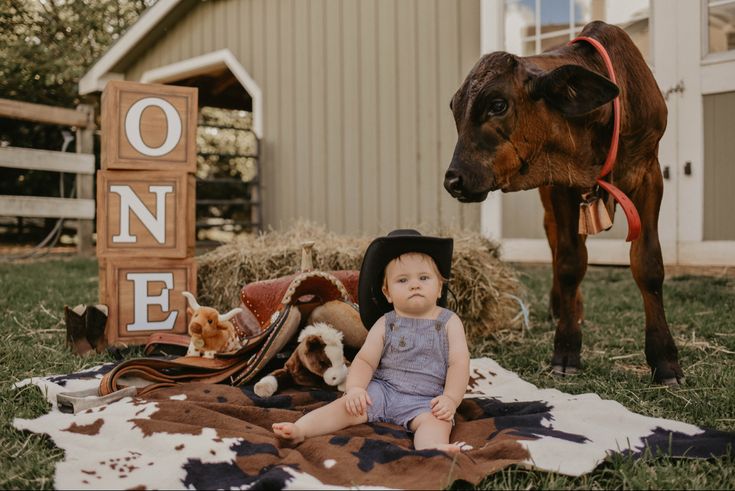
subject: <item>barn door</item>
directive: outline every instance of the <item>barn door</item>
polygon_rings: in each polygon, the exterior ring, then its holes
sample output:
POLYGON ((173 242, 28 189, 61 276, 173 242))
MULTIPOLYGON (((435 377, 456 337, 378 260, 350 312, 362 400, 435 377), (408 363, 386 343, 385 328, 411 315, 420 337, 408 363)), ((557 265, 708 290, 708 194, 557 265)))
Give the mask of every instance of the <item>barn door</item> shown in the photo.
POLYGON ((677 177, 678 197, 678 257, 681 264, 735 265, 735 164, 735 139, 733 135, 735 128, 735 0, 677 0, 675 10, 666 1, 666 8, 675 19, 675 47, 678 59, 678 76, 669 97, 672 104, 676 106, 677 130, 677 158, 670 172, 677 177))

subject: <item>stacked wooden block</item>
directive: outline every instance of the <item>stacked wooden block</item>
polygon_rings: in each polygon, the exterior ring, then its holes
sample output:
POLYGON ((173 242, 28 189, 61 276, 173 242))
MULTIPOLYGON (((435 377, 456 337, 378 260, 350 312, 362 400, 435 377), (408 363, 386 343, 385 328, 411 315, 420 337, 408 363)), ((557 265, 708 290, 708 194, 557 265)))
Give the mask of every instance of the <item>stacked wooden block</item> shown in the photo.
POLYGON ((188 323, 185 298, 181 295, 182 291, 196 292, 196 266, 194 258, 195 234, 195 195, 197 96, 197 88, 144 84, 112 80, 107 85, 102 98, 101 170, 97 177, 97 254, 100 266, 100 301, 110 307, 106 332, 108 343, 112 345, 144 344, 150 334, 163 332, 185 334, 188 323))

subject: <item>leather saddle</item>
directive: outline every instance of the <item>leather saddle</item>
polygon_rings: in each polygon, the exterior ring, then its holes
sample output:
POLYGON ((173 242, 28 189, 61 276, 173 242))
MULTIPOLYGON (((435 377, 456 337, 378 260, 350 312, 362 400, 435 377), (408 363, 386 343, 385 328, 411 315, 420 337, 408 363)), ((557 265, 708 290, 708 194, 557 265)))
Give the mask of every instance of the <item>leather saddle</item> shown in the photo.
POLYGON ((125 388, 135 386, 139 395, 158 388, 185 382, 244 384, 251 380, 280 352, 299 330, 302 319, 307 319, 313 309, 327 302, 338 300, 355 309, 359 271, 338 271, 328 272, 307 270, 291 276, 251 283, 242 288, 240 294, 242 313, 232 319, 241 335, 242 346, 237 352, 217 354, 214 358, 186 357, 155 358, 149 356, 165 345, 189 346, 189 336, 165 334, 153 334, 144 350, 148 357, 129 360, 121 363, 103 377, 99 389, 99 396, 105 396, 125 388))

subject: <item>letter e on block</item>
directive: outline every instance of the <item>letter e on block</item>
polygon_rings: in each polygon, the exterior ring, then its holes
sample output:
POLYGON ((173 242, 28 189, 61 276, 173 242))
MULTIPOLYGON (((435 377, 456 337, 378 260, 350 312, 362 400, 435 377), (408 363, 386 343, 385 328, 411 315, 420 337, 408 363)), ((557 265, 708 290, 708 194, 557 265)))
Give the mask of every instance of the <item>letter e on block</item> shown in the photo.
POLYGON ((102 95, 102 136, 101 159, 102 169, 131 170, 160 170, 196 172, 197 88, 119 81, 109 81, 102 95))
POLYGON ((194 177, 185 173, 154 171, 99 171, 97 177, 97 256, 154 257, 183 258, 193 255, 194 247, 195 212, 194 177))
POLYGON ((186 334, 189 320, 186 310, 187 304, 182 291, 196 291, 196 266, 193 258, 182 260, 153 259, 147 260, 108 259, 106 263, 105 280, 106 303, 109 307, 108 325, 106 330, 108 343, 112 345, 144 344, 150 334, 160 332, 186 334))

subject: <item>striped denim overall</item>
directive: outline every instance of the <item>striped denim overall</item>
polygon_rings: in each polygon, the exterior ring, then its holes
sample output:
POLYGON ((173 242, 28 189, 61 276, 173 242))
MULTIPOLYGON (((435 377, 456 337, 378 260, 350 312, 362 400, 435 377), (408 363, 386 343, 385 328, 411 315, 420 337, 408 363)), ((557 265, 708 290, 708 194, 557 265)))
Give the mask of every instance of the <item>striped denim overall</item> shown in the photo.
POLYGON ((384 344, 380 362, 366 390, 372 401, 367 410, 368 421, 388 422, 403 426, 408 430, 411 422, 418 415, 431 411, 430 400, 443 393, 447 373, 449 352, 446 325, 453 312, 443 308, 436 319, 422 319, 399 317, 393 310, 385 315, 385 329, 384 344))

